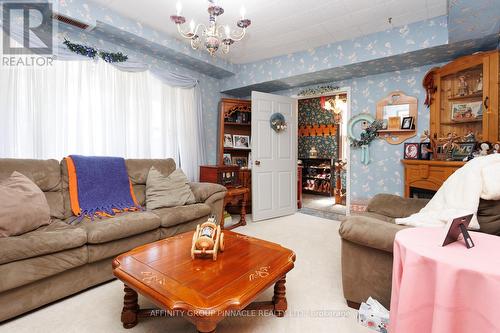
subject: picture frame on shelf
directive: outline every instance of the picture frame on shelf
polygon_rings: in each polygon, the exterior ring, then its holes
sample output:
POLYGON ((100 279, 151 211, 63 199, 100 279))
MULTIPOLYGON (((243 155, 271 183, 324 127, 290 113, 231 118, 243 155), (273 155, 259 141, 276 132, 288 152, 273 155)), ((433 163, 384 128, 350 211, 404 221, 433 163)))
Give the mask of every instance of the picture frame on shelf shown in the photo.
POLYGON ((477 102, 457 103, 452 104, 451 117, 451 121, 458 122, 464 122, 478 120, 482 119, 483 112, 482 111, 482 101, 475 101, 477 102))
POLYGON ((250 137, 247 135, 239 135, 235 134, 234 136, 233 134, 233 148, 242 149, 250 149, 250 137))
POLYGON ((476 145, 476 143, 472 142, 465 142, 461 143, 457 143, 458 148, 454 149, 452 152, 452 160, 458 161, 462 161, 467 159, 470 155, 471 156, 474 151, 474 149, 476 145))
POLYGON ((233 136, 230 134, 224 134, 224 147, 227 148, 233 148, 233 136))
POLYGON ((232 159, 231 154, 227 153, 224 153, 223 156, 223 164, 226 165, 232 165, 232 159))
POLYGON ((401 123, 401 129, 404 130, 411 130, 413 127, 414 118, 411 116, 406 116, 408 117, 403 117, 401 123))
POLYGON ((240 166, 238 167, 242 168, 248 167, 248 161, 247 157, 232 157, 232 164, 235 165, 240 166))
POLYGON ((430 160, 432 156, 432 150, 431 143, 427 142, 423 142, 425 143, 420 143, 419 152, 419 159, 422 160, 430 160))
POLYGON ((419 152, 420 148, 420 144, 418 143, 404 143, 404 159, 409 159, 416 160, 419 158, 420 154, 419 152))

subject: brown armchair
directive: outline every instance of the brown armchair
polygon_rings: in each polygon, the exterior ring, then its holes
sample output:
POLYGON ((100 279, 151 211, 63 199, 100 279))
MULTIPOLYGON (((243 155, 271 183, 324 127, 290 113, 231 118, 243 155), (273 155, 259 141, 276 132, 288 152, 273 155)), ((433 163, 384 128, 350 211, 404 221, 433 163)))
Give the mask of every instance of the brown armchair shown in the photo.
MULTIPOLYGON (((357 307, 370 296, 381 302, 385 307, 389 308, 390 304, 392 277, 393 244, 395 235, 398 231, 409 227, 395 224, 395 218, 409 216, 423 208, 429 200, 422 199, 405 199, 398 196, 386 194, 378 194, 369 203, 366 212, 350 216, 342 222, 339 231, 342 241, 342 276, 344 296, 350 307, 357 307)), ((500 201, 491 201, 481 200, 478 210, 478 218, 482 232, 496 235, 500 235, 500 201)))

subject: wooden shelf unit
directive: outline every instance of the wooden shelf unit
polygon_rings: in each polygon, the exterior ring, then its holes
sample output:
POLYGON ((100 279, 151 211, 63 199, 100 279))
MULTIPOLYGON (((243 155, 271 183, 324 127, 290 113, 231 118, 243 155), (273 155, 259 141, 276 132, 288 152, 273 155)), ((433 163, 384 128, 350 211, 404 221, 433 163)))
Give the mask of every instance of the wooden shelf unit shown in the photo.
POLYGON ((499 51, 482 52, 459 58, 440 68, 433 71, 436 88, 430 109, 431 116, 430 123, 431 136, 444 137, 449 133, 455 133, 459 136, 464 136, 472 131, 478 141, 496 142, 500 140, 498 115, 499 99, 499 71, 500 61, 499 51), (453 105, 471 102, 481 102, 482 116, 462 121, 452 119, 452 111, 453 105), (465 80, 469 91, 463 96, 459 96, 460 80, 462 76, 465 80), (482 87, 478 87, 478 82, 482 76, 482 87))
MULTIPOLYGON (((459 136, 463 136, 473 131, 478 141, 500 142, 499 131, 499 121, 498 117, 500 88, 499 72, 500 62, 499 52, 495 51, 483 52, 459 58, 440 68, 433 69, 432 73, 436 90, 431 99, 430 114, 430 135, 437 138, 444 137, 449 133, 455 133, 459 136), (452 116, 452 104, 473 102, 482 101, 482 118, 463 121, 453 121, 452 116), (464 76, 470 92, 464 96, 458 96, 458 91, 460 76, 464 76), (478 89, 477 82, 482 74, 482 89, 478 89)), ((405 171, 404 193, 407 198, 412 188, 434 191, 438 190, 445 180, 465 163, 460 161, 416 160, 402 160, 405 171)))
POLYGON ((334 188, 334 177, 335 173, 333 167, 333 160, 329 158, 301 158, 302 162, 302 175, 301 186, 304 193, 316 194, 328 196, 332 196, 334 188), (311 189, 309 185, 308 186, 308 181, 311 181, 320 186, 319 191, 317 188, 311 189), (318 173, 325 174, 329 175, 329 178, 324 178, 318 177, 318 173), (326 181, 329 185, 324 185, 326 181), (322 189, 323 185, 325 186, 325 189, 322 189))
POLYGON ((251 136, 251 100, 230 99, 222 98, 219 104, 219 134, 218 143, 217 164, 222 165, 224 164, 224 153, 229 153, 233 157, 246 157, 248 162, 249 153, 251 152, 251 148, 247 149, 224 147, 224 134, 236 135, 235 134, 251 136), (239 112, 241 114, 246 113, 246 121, 244 122, 228 121, 229 118, 236 116, 239 112))
MULTIPOLYGON (((249 153, 251 153, 251 148, 247 149, 228 147, 224 147, 224 134, 235 134, 251 136, 251 100, 246 100, 222 98, 219 103, 219 133, 218 138, 217 161, 217 165, 224 165, 224 153, 229 153, 233 157, 246 157, 249 163, 249 153), (229 118, 233 116, 238 112, 247 114, 246 122, 227 121, 229 118)), ((246 211, 251 211, 252 196, 251 189, 251 169, 240 169, 239 178, 243 186, 248 187, 250 191, 246 205, 246 211)), ((241 202, 233 206, 228 205, 227 210, 231 213, 239 214, 241 210, 241 202)))

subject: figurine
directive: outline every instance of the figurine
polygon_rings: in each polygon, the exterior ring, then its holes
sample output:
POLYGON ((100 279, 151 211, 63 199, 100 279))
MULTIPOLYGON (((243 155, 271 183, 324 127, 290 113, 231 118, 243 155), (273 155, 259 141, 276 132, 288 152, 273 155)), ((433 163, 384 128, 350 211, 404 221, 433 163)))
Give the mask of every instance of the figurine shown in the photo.
POLYGON ((494 154, 500 153, 500 142, 496 142, 493 146, 493 153, 496 153, 494 154))
POLYGON ((482 144, 481 142, 479 156, 484 156, 488 155, 488 152, 490 148, 490 146, 487 142, 483 142, 482 144))
POLYGON ((318 152, 314 146, 310 149, 309 153, 309 157, 312 158, 317 158, 318 156, 318 152))
POLYGON ((474 142, 476 141, 475 134, 471 131, 469 131, 467 135, 465 135, 463 139, 465 143, 466 142, 474 142))
POLYGON ((458 95, 461 96, 465 96, 469 94, 469 91, 468 84, 465 79, 465 75, 464 77, 463 75, 459 77, 459 84, 458 95))
POLYGON ((479 92, 483 90, 483 76, 481 72, 480 75, 480 76, 477 82, 476 91, 477 92, 479 92))
POLYGON ((457 146, 456 141, 458 141, 458 137, 456 133, 450 133, 452 132, 448 133, 446 138, 441 140, 443 140, 446 141, 443 146, 443 151, 446 153, 451 153, 457 146))

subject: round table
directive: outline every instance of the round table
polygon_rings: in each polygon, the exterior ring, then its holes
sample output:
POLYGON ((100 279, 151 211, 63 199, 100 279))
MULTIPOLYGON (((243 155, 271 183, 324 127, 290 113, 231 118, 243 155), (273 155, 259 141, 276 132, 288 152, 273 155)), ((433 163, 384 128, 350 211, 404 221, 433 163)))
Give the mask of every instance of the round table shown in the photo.
POLYGON ((441 248, 444 236, 442 228, 408 228, 398 232, 395 236, 389 333, 478 333, 500 332, 500 237, 477 232, 469 232, 476 246, 468 250, 462 239, 441 248))

